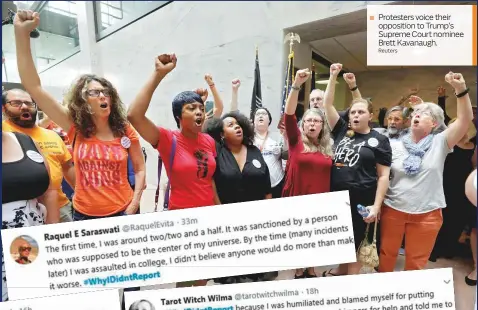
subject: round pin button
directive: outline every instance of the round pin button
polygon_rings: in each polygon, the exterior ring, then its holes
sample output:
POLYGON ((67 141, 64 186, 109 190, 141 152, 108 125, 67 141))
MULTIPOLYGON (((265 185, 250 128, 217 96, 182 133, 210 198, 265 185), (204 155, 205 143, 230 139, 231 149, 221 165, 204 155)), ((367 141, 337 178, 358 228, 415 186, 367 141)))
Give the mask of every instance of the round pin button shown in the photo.
POLYGON ((375 138, 369 138, 371 139, 367 139, 369 140, 367 141, 370 146, 373 147, 377 147, 379 143, 377 139, 375 138))
POLYGON ((33 161, 39 163, 43 163, 44 161, 44 159, 42 155, 37 152, 30 150, 29 149, 26 153, 27 157, 31 159, 33 161))
POLYGON ((261 169, 261 163, 256 159, 255 158, 252 162, 252 163, 255 167, 259 169, 260 167, 261 169))
POLYGON ((121 144, 124 148, 128 149, 131 145, 131 140, 127 137, 125 136, 121 138, 121 144))

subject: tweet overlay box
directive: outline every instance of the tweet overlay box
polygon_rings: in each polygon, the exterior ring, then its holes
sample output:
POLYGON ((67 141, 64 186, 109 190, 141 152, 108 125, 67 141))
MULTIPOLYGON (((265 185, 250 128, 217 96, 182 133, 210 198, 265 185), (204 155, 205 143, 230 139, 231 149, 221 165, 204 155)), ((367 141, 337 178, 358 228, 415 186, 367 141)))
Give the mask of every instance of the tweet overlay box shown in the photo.
POLYGON ((2 302, 0 304, 0 310, 66 310, 64 309, 73 310, 121 310, 120 296, 118 290, 110 289, 108 290, 104 290, 85 293, 72 294, 57 296, 21 300, 2 302))
POLYGON ((355 310, 419 310, 444 309, 455 310, 455 304, 452 268, 386 273, 379 273, 359 275, 264 282, 159 290, 152 290, 132 292, 125 292, 125 302, 126 310, 149 309, 153 310, 168 309, 201 310, 213 309, 230 310, 300 309, 355 310))
POLYGON ((477 66, 477 5, 367 5, 367 66, 374 66, 477 66))
POLYGON ((10 299, 54 295, 103 288, 118 288, 142 286, 282 270, 295 268, 355 262, 356 260, 348 191, 259 201, 120 217, 6 230, 2 231, 8 291, 10 299), (16 263, 16 247, 12 245, 20 239, 35 240, 38 248, 32 264, 24 265, 16 263))

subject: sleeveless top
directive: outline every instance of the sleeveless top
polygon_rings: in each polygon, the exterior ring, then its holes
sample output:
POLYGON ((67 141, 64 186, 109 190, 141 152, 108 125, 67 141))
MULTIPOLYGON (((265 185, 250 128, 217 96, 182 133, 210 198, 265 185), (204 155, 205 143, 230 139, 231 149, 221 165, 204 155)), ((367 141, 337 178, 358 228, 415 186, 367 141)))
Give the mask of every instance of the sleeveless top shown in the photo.
MULTIPOLYGON (((38 203, 37 198, 48 190, 50 180, 49 175, 44 162, 40 160, 39 153, 34 142, 30 137, 20 133, 13 133, 21 146, 23 154, 23 158, 15 162, 2 163, 2 229, 17 228, 34 226, 38 226, 44 224, 46 216, 46 207, 38 203)), ((8 300, 5 268, 4 263, 4 256, 2 250, 2 302, 8 300)))

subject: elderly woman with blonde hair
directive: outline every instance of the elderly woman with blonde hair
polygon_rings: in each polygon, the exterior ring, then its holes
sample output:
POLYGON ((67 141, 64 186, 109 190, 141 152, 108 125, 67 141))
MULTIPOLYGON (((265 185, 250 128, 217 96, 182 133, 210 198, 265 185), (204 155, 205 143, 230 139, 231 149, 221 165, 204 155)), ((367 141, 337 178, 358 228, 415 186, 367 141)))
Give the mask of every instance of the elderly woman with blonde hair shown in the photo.
POLYGON ((405 270, 417 270, 424 269, 434 246, 439 231, 443 223, 442 210, 446 205, 443 187, 443 171, 446 157, 461 140, 468 130, 472 117, 472 109, 469 94, 463 76, 458 73, 449 72, 444 79, 454 88, 457 99, 457 116, 456 121, 443 131, 437 134, 433 132, 444 123, 444 112, 437 104, 424 102, 414 106, 409 133, 403 137, 400 146, 395 148, 392 154, 391 178, 389 188, 386 194, 381 214, 381 243, 379 272, 394 272, 397 257, 404 235, 405 237, 405 270))

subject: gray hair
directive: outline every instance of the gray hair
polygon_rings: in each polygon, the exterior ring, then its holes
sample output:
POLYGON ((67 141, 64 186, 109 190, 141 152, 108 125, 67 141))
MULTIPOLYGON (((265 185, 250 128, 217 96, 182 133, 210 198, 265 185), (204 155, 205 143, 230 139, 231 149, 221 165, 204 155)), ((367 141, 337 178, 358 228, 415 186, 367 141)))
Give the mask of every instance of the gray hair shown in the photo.
POLYGON ((430 102, 424 102, 414 106, 413 109, 416 110, 424 109, 430 111, 434 120, 436 121, 437 125, 433 130, 433 132, 437 132, 436 131, 440 132, 446 129, 447 127, 445 123, 445 118, 443 109, 438 105, 434 103, 430 102))
POLYGON ((393 107, 387 111, 385 118, 386 117, 387 117, 392 113, 398 111, 402 113, 402 115, 403 117, 403 113, 406 108, 401 106, 395 106, 393 107))

